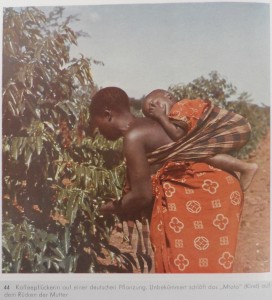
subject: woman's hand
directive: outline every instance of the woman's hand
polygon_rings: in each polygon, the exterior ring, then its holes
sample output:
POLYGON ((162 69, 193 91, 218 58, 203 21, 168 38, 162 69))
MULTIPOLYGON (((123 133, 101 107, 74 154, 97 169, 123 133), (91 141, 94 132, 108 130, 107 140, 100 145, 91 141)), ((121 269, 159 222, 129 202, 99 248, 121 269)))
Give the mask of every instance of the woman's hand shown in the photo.
POLYGON ((101 205, 100 209, 100 213, 105 216, 111 214, 109 215, 121 213, 121 211, 119 201, 118 201, 111 200, 106 203, 101 205))

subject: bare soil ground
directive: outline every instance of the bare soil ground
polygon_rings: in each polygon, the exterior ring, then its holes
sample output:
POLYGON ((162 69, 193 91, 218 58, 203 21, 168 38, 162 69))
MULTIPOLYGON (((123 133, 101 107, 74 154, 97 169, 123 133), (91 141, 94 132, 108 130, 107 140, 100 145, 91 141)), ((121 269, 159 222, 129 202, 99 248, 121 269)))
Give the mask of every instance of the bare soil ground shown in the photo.
POLYGON ((234 266, 234 272, 242 273, 263 272, 270 272, 270 187, 270 133, 268 133, 264 140, 259 145, 255 152, 253 152, 249 161, 255 162, 259 165, 259 169, 250 187, 245 193, 245 200, 237 246, 236 258, 234 266))
MULTIPOLYGON (((259 169, 250 187, 245 193, 245 198, 240 230, 238 237, 237 251, 234 266, 234 273, 249 273, 270 272, 270 185, 270 133, 265 137, 256 150, 250 155, 250 159, 247 161, 257 162, 259 169)), ((111 238, 111 244, 123 251, 133 254, 132 247, 125 241, 123 241, 123 233, 116 231, 114 231, 111 238)), ((139 272, 139 270, 135 270, 135 272, 139 272)))

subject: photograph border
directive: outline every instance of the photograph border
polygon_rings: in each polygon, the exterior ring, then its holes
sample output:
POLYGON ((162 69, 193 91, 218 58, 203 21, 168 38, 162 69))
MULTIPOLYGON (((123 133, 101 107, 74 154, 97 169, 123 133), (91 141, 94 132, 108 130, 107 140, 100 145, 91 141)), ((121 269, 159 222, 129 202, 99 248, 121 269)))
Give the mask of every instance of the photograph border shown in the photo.
MULTIPOLYGON (((74 274, 72 273, 66 274, 4 274, 1 271, 0 278, 1 289, 0 296, 3 288, 8 282, 12 284, 23 283, 38 283, 42 282, 51 283, 57 282, 61 284, 75 284, 86 283, 99 285, 102 284, 112 284, 119 285, 123 283, 130 285, 132 279, 134 286, 139 286, 149 283, 160 285, 171 284, 180 284, 181 280, 183 285, 205 285, 206 292, 211 294, 202 294, 201 288, 197 289, 190 291, 168 290, 169 295, 180 295, 188 297, 195 297, 196 290, 208 300, 210 295, 218 295, 223 299, 227 299, 241 295, 242 293, 250 299, 255 292, 264 299, 267 294, 272 292, 272 283, 271 260, 272 255, 271 242, 271 229, 270 231, 270 272, 264 273, 244 273, 222 274, 121 274, 74 274), (255 289, 251 288, 245 289, 240 286, 239 289, 228 287, 227 296, 222 295, 222 285, 228 285, 233 286, 243 284, 243 285, 250 284, 254 285, 259 284, 261 285, 265 283, 271 284, 271 287, 265 290, 261 288, 255 289), (214 285, 218 287, 217 289, 208 291, 208 285, 214 285)), ((3 22, 3 7, 48 6, 56 6, 61 5, 65 6, 82 5, 112 5, 116 4, 175 3, 193 2, 189 1, 174 0, 168 1, 136 1, 128 0, 124 1, 90 0, 68 0, 50 0, 27 0, 23 1, 17 0, 2 0, 0 5, 1 13, 1 42, 2 44, 3 22)), ((229 1, 223 0, 221 1, 192 1, 196 3, 237 2, 267 3, 270 4, 270 32, 272 32, 271 19, 271 14, 272 10, 271 1, 229 1)), ((96 295, 110 295, 110 291, 114 295, 118 296, 122 291, 105 290, 100 293, 95 290, 96 295)), ((125 290, 125 295, 138 295, 139 291, 135 288, 125 290)), ((161 293, 165 296, 164 291, 159 289, 153 293, 159 300, 161 293)), ((91 295, 91 291, 89 294, 76 294, 84 299, 91 295)), ((271 74, 271 49, 272 43, 270 38, 270 76, 271 74)), ((68 295, 65 299, 74 299, 74 296, 68 295)), ((147 292, 140 297, 150 297, 147 292)), ((270 77, 270 98, 271 96, 271 75, 270 77)), ((270 225, 272 212, 270 205, 270 225)), ((2 246, 0 252, 0 256, 2 259, 2 246)), ((1 87, 1 98, 2 96, 2 85, 1 87)), ((270 182, 270 192, 271 190, 271 180, 270 182)), ((2 225, 1 227, 1 237, 2 235, 2 225)), ((2 64, 2 55, 1 57, 1 66, 2 64)), ((270 119, 272 115, 270 110, 270 119)), ((0 219, 2 222, 2 213, 0 219)))

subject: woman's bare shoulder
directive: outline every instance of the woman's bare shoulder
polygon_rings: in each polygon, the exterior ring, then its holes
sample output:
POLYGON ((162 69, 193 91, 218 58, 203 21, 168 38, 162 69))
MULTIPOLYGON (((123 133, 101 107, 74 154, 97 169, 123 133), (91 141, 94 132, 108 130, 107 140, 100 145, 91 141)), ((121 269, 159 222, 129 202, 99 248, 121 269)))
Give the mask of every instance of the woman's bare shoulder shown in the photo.
POLYGON ((124 138, 125 143, 135 143, 139 145, 144 145, 147 152, 152 151, 161 146, 168 143, 172 142, 172 141, 159 123, 149 118, 139 118, 133 124, 126 134, 124 138))

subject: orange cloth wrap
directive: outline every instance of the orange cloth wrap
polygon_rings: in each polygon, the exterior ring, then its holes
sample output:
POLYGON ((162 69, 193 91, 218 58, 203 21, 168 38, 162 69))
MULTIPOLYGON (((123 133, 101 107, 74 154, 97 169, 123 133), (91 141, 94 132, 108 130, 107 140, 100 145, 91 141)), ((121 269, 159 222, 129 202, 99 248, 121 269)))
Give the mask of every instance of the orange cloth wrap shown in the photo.
POLYGON ((180 101, 175 103, 172 107, 168 115, 169 118, 172 122, 185 128, 188 132, 195 127, 200 117, 203 113, 205 109, 209 107, 209 103, 207 101, 200 99, 196 99, 192 100, 188 99, 184 99, 180 101), (180 124, 177 122, 181 122, 180 124))
POLYGON ((238 180, 233 176, 221 170, 216 169, 204 163, 186 162, 167 162, 152 178, 155 201, 151 221, 150 233, 152 246, 154 251, 155 273, 226 273, 232 271, 241 212, 243 204, 243 194, 238 180))

